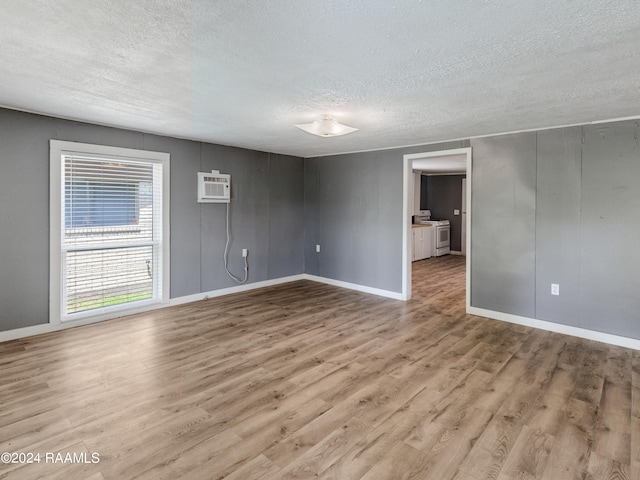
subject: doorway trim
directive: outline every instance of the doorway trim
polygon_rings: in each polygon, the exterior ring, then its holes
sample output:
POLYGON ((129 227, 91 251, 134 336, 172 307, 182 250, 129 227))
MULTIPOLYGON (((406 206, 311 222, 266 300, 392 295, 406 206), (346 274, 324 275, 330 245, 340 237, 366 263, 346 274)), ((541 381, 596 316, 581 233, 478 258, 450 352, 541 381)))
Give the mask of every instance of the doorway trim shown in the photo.
POLYGON ((412 175, 412 165, 414 160, 431 157, 466 154, 466 205, 466 288, 466 312, 468 313, 470 308, 471 278, 471 229, 472 153, 472 147, 463 148, 408 154, 403 155, 403 231, 402 236, 403 240, 402 259, 402 300, 409 300, 412 295, 412 284, 411 277, 412 267, 411 242, 412 236, 411 227, 412 205, 410 198, 412 175))

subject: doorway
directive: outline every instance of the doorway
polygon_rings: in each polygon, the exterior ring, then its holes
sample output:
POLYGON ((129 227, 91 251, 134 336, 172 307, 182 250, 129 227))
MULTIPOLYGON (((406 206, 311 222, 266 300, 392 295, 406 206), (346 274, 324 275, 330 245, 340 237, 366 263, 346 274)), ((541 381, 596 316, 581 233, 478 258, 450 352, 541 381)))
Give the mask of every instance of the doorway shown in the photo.
POLYGON ((403 251, 402 258, 403 264, 402 297, 405 301, 412 297, 412 216, 417 205, 413 194, 415 182, 414 170, 427 171, 433 174, 450 174, 464 172, 469 181, 465 182, 465 204, 461 210, 466 213, 464 225, 465 235, 462 240, 463 244, 462 251, 466 252, 466 310, 468 311, 470 304, 471 228, 471 195, 472 151, 471 147, 457 149, 445 150, 404 155, 403 188, 403 251))

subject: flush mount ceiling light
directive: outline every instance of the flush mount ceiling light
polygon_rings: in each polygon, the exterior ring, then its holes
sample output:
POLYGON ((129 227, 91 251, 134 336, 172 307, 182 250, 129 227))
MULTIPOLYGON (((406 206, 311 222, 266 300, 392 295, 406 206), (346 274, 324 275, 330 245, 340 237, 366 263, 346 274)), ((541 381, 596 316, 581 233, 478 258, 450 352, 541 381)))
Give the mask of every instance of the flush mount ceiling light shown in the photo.
POLYGON ((296 127, 308 133, 322 137, 333 137, 348 134, 356 131, 359 129, 342 124, 338 122, 330 116, 323 116, 321 119, 311 123, 305 124, 297 124, 296 127))

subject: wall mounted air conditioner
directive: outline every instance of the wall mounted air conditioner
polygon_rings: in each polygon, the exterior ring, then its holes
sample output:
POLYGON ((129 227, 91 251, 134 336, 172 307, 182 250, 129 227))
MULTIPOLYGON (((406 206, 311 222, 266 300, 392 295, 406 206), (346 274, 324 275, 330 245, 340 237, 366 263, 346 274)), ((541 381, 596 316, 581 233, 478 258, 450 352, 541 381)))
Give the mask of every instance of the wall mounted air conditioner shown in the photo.
POLYGON ((230 175, 226 174, 222 174, 217 170, 212 170, 211 173, 207 172, 198 172, 198 203, 230 203, 230 175))

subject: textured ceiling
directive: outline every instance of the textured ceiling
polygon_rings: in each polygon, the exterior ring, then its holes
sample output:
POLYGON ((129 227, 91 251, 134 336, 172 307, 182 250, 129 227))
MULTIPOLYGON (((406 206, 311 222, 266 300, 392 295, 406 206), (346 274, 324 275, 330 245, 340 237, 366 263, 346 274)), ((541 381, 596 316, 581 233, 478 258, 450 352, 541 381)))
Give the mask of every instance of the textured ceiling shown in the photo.
POLYGON ((155 133, 301 156, 313 156, 418 144, 458 138, 640 115, 640 5, 637 0, 434 0, 393 2, 388 0, 255 0, 251 1, 159 0, 3 0, 0 4, 0 106, 155 133), (309 122, 326 113, 360 131, 343 137, 317 138, 301 131, 292 125, 309 122))

